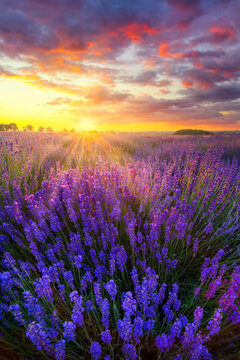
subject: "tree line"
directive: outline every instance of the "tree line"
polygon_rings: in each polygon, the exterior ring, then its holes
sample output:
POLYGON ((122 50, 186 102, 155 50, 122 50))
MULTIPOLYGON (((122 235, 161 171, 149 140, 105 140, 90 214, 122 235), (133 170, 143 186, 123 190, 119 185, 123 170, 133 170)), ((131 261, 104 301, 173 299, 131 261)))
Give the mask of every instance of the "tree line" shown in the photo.
MULTIPOLYGON (((8 124, 0 124, 0 131, 19 131, 19 129, 16 123, 12 123, 8 124)), ((43 126, 39 126, 38 130, 36 131, 41 132, 53 132, 53 131, 52 127, 48 127, 44 128, 43 126)), ((30 132, 34 131, 34 129, 33 125, 30 124, 25 126, 24 125, 23 130, 25 132, 30 132)), ((63 132, 68 133, 69 131, 65 128, 64 127, 63 132)), ((75 129, 71 129, 70 132, 73 133, 75 132, 75 129)))
POLYGON ((13 123, 9 123, 11 124, 0 124, 0 131, 17 131, 19 130, 17 124, 13 123))

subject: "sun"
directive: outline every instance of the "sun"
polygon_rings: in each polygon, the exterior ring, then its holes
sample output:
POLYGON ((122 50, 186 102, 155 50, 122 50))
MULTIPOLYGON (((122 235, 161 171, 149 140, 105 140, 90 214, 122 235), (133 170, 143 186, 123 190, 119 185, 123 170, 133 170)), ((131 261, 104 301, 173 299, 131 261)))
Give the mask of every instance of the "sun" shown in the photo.
POLYGON ((83 118, 79 120, 78 129, 84 131, 91 131, 96 130, 96 124, 94 120, 89 118, 83 118))

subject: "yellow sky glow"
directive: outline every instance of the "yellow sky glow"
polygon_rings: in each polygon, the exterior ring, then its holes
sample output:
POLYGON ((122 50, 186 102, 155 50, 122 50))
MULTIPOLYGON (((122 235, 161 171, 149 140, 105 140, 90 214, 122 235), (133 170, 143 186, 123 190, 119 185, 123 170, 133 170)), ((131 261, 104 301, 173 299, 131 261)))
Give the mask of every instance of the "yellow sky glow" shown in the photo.
MULTIPOLYGON (((174 131, 182 128, 193 127, 180 125, 165 121, 150 121, 146 122, 141 120, 137 121, 133 119, 123 123, 116 121, 99 121, 94 119, 91 115, 92 105, 99 100, 93 99, 84 99, 79 101, 75 94, 69 94, 68 91, 45 87, 36 83, 31 84, 31 82, 21 77, 2 77, 0 83, 0 123, 6 123, 15 122, 21 128, 31 123, 37 131, 39 126, 45 127, 50 126, 55 130, 69 129, 74 128, 78 131, 85 130, 112 131, 174 131), (49 105, 57 99, 68 96, 70 102, 49 105), (75 104, 79 104, 77 110, 75 104), (79 112, 79 116, 75 114, 79 112)), ((106 110, 110 113, 115 113, 112 104, 100 106, 100 110, 106 110)), ((216 130, 220 128, 211 124, 207 126, 197 126, 197 128, 202 129, 216 130)), ((91 88, 87 87, 84 83, 87 93, 91 93, 91 88)), ((221 111, 222 115, 226 115, 230 112, 221 111)), ((119 108, 121 112, 121 103, 119 108)))

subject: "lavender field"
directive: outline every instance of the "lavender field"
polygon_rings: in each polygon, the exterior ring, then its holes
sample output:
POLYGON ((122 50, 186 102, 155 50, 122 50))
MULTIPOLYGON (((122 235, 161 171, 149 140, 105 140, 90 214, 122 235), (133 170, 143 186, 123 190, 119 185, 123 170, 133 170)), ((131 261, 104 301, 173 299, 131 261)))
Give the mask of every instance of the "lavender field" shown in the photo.
POLYGON ((40 360, 45 359, 141 360, 156 359, 182 360, 239 359, 240 353, 240 136, 192 137, 105 133, 60 134, 8 132, 0 134, 0 352, 0 359, 40 360))

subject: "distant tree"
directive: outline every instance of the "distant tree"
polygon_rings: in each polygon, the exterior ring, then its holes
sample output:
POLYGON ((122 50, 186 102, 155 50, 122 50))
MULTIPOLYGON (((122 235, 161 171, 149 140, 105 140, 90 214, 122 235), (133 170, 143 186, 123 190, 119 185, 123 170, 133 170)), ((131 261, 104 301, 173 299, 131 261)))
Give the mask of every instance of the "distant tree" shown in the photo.
POLYGON ((24 129, 24 131, 28 131, 31 132, 35 129, 34 128, 33 126, 29 124, 30 125, 28 125, 22 129, 24 129))
POLYGON ((18 126, 14 123, 9 123, 11 124, 0 124, 0 131, 16 131, 18 130, 18 126))
POLYGON ((75 133, 76 131, 76 130, 72 128, 70 131, 71 133, 75 133))
POLYGON ((15 131, 19 130, 18 129, 18 127, 16 123, 10 123, 9 126, 10 130, 15 131))
POLYGON ((63 130, 64 133, 68 133, 68 131, 65 127, 63 130))
POLYGON ((44 132, 44 127, 40 126, 38 130, 38 132, 44 132))
POLYGON ((47 127, 46 130, 46 132, 53 132, 52 128, 51 127, 47 127))

